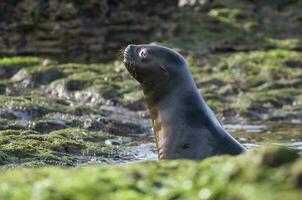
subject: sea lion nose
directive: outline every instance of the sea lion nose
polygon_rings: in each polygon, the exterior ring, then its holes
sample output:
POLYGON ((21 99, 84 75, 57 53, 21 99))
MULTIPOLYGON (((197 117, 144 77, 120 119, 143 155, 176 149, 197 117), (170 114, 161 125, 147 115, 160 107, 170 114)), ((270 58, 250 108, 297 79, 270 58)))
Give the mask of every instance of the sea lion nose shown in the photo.
POLYGON ((134 45, 133 44, 129 44, 126 49, 131 51, 134 47, 134 45))
POLYGON ((127 53, 131 51, 132 51, 134 45, 130 44, 125 48, 124 52, 127 53))
POLYGON ((127 61, 131 55, 132 53, 133 46, 134 45, 130 44, 125 48, 124 53, 124 60, 122 61, 126 62, 127 62, 127 61))

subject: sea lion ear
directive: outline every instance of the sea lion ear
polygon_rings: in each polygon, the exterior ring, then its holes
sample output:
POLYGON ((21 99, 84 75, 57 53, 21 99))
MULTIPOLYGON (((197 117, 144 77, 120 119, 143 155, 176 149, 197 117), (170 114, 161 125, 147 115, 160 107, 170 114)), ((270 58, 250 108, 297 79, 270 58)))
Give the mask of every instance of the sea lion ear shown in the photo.
POLYGON ((165 74, 169 75, 169 73, 167 69, 162 65, 160 65, 160 67, 165 73, 165 74))

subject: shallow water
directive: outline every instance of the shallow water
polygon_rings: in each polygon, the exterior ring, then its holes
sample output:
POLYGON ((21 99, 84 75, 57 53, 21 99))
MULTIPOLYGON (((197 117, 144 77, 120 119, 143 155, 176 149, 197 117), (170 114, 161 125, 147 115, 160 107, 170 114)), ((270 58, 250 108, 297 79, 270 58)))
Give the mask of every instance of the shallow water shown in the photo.
POLYGON ((271 144, 280 145, 296 149, 300 152, 302 151, 302 124, 298 123, 274 122, 264 124, 262 123, 245 124, 241 124, 231 125, 232 124, 225 125, 225 128, 235 137, 248 149, 257 147, 264 144, 271 144))
MULTIPOLYGON (((100 106, 94 113, 82 114, 80 117, 72 113, 64 112, 50 112, 41 117, 35 118, 32 109, 21 109, 10 107, 1 108, 4 113, 12 113, 16 119, 10 120, 0 118, 0 122, 3 130, 35 130, 42 134, 49 134, 58 129, 72 128, 82 130, 88 130, 93 136, 94 131, 98 131, 103 128, 105 132, 115 131, 118 136, 106 137, 104 143, 109 147, 113 145, 117 146, 120 151, 118 151, 108 157, 104 157, 101 155, 95 155, 77 154, 69 153, 71 166, 81 166, 91 164, 120 164, 144 160, 157 160, 157 152, 152 131, 152 126, 149 118, 147 112, 136 112, 117 106, 100 106)), ((253 149, 265 144, 271 144, 284 146, 296 149, 302 154, 302 120, 295 120, 290 122, 261 122, 230 124, 225 124, 224 128, 248 149, 253 149)), ((81 138, 72 138, 71 142, 78 142, 83 144, 88 141, 85 141, 81 138)), ((23 166, 23 164, 12 162, 5 166, 23 166)), ((46 164, 44 163, 35 163, 38 166, 46 164)), ((68 163, 62 161, 65 165, 70 163, 68 163)), ((56 152, 60 154, 65 152, 56 152)), ((25 160, 25 167, 27 165, 25 160)), ((29 160, 32 162, 35 160, 29 160)), ((30 162, 28 165, 31 166, 30 162)))
MULTIPOLYGON (((271 144, 284 146, 295 149, 302 153, 302 124, 298 123, 273 122, 267 123, 259 123, 245 124, 229 124, 223 125, 227 130, 248 149, 253 149, 265 144, 271 144)), ((141 160, 157 160, 156 146, 152 138, 148 139, 144 140, 139 139, 140 141, 136 144, 131 147, 129 153, 134 156, 129 160, 119 160, 119 163, 124 163, 136 161, 141 160)), ((137 139, 138 138, 133 138, 135 144, 137 139)))

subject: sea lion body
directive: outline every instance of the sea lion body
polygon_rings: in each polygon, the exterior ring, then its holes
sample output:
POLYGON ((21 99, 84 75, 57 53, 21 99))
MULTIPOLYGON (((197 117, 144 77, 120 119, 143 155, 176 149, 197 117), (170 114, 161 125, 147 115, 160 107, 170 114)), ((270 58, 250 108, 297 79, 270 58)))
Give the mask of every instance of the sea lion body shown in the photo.
POLYGON ((132 75, 141 85, 145 94, 151 117, 157 145, 159 159, 177 159, 181 158, 188 159, 202 159, 213 155, 228 154, 235 155, 245 151, 244 147, 231 136, 221 125, 200 94, 193 79, 185 59, 179 54, 171 49, 162 46, 154 45, 130 45, 125 49, 124 56, 124 62, 128 70, 132 75))

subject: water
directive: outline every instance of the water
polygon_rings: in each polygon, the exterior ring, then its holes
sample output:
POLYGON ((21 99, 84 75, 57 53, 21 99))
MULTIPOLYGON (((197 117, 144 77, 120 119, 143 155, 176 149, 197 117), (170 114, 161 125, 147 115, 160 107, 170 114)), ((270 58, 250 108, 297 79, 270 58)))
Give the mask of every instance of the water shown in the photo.
MULTIPOLYGON (((302 124, 298 123, 275 122, 265 123, 255 122, 251 124, 227 124, 223 127, 229 131, 238 141, 245 146, 248 150, 253 149, 266 144, 271 144, 283 146, 295 149, 302 153, 302 124)), ((131 162, 139 160, 157 160, 156 144, 148 139, 133 147, 130 153, 134 155, 133 160, 129 160, 126 162, 131 162)))
POLYGON ((271 144, 284 146, 298 150, 300 152, 302 152, 302 124, 298 123, 280 122, 271 122, 267 123, 239 124, 234 125, 230 124, 223 126, 237 139, 248 149, 255 148, 261 145, 267 144, 271 144))

